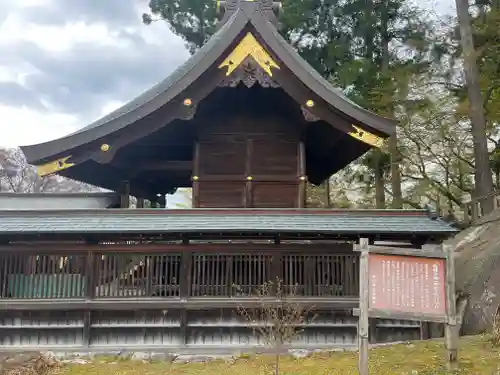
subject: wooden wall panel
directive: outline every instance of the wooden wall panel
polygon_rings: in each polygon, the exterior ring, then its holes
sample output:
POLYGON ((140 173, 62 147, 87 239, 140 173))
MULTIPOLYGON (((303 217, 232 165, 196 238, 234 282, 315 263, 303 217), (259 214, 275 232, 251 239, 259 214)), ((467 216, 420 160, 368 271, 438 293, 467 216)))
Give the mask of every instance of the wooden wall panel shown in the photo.
POLYGON ((299 188, 298 184, 287 184, 280 182, 252 182, 252 207, 267 208, 293 208, 297 207, 299 188))
POLYGON ((245 207, 245 182, 206 181, 202 181, 197 184, 199 184, 198 207, 205 208, 238 208, 245 207))
POLYGON ((300 169, 299 154, 300 134, 297 128, 292 126, 283 119, 255 117, 250 114, 230 118, 222 117, 209 120, 200 127, 197 134, 199 152, 197 158, 199 167, 198 171, 196 207, 222 207, 291 208, 300 207, 300 169))
POLYGON ((229 139, 217 139, 210 141, 200 142, 200 176, 215 175, 245 175, 246 148, 246 142, 236 141, 229 139))
POLYGON ((297 142, 291 142, 283 141, 269 137, 269 139, 265 141, 253 141, 252 146, 252 153, 250 167, 250 174, 255 175, 286 176, 296 177, 298 173, 298 166, 297 157, 298 151, 297 142))

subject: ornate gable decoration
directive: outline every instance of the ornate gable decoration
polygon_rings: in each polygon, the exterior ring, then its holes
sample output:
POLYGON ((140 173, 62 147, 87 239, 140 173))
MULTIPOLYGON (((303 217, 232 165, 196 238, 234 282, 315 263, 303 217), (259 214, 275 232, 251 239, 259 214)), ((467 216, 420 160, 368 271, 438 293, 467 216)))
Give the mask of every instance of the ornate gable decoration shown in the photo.
POLYGON ((278 28, 280 25, 277 16, 281 13, 282 9, 281 2, 270 0, 217 0, 216 4, 217 10, 222 16, 219 27, 225 23, 239 8, 246 7, 254 7, 265 17, 278 28))
POLYGON ((278 65, 267 52, 259 43, 253 35, 249 31, 236 47, 230 54, 219 66, 220 69, 228 67, 226 74, 228 77, 237 68, 239 67, 246 58, 250 56, 268 75, 272 77, 272 68, 277 69, 281 69, 278 65))
POLYGON ((41 177, 47 176, 66 169, 71 167, 76 164, 68 161, 71 159, 71 156, 67 156, 62 158, 49 162, 45 164, 36 166, 37 174, 41 177))
POLYGON ((369 145, 374 147, 381 148, 383 144, 384 140, 384 139, 361 128, 355 125, 352 125, 355 130, 349 133, 349 135, 369 145))

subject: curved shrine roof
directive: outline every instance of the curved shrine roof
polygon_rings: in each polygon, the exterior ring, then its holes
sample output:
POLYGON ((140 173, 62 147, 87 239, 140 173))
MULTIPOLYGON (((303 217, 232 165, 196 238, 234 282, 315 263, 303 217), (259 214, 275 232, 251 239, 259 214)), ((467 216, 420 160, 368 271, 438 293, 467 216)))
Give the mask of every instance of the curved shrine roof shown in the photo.
POLYGON ((250 35, 265 49, 264 53, 270 55, 270 61, 278 61, 277 68, 264 67, 283 88, 296 100, 301 103, 303 98, 297 93, 305 88, 317 104, 314 108, 309 108, 314 115, 364 143, 357 156, 395 132, 396 126, 394 121, 384 118, 362 108, 347 98, 339 89, 334 87, 311 67, 284 39, 275 27, 254 2, 240 2, 240 5, 206 44, 194 55, 167 78, 127 104, 89 125, 70 135, 44 143, 21 147, 29 163, 39 166, 39 174, 56 173, 89 160, 93 160, 105 151, 101 146, 114 147, 119 133, 134 131, 136 140, 147 129, 150 134, 174 120, 182 117, 173 106, 181 107, 185 94, 197 81, 204 79, 208 90, 213 90, 218 86, 204 74, 215 65, 227 76, 231 67, 225 68, 221 63, 223 59, 227 59, 235 45, 250 35), (146 124, 137 124, 163 108, 169 120, 164 123, 146 124), (330 114, 339 117, 352 124, 348 129, 341 127, 330 114))

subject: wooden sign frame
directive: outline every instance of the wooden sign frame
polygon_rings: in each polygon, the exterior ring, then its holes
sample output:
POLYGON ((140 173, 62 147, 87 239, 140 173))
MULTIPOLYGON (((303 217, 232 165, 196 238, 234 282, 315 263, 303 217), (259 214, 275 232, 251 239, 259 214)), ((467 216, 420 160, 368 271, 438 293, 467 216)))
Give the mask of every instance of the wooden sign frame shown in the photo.
POLYGON ((445 323, 445 330, 446 346, 448 351, 447 360, 448 368, 453 368, 457 361, 457 343, 458 339, 455 292, 455 274, 453 252, 451 246, 443 244, 438 246, 436 250, 428 250, 371 246, 368 239, 361 238, 358 245, 354 245, 354 251, 360 252, 360 293, 359 308, 353 310, 353 315, 359 316, 358 333, 359 357, 359 375, 368 375, 369 325, 369 318, 379 318, 424 321, 445 323), (393 310, 370 309, 370 281, 369 258, 370 254, 398 256, 413 258, 423 258, 444 260, 445 268, 444 272, 445 284, 445 314, 429 314, 421 312, 412 312, 393 310))

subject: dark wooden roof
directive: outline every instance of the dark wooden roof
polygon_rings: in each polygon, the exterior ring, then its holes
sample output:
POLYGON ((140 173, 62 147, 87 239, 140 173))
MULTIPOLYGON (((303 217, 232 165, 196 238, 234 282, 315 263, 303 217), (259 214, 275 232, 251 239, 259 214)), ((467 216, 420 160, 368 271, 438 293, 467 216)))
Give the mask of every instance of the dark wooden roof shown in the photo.
POLYGON ((0 211, 0 238, 18 239, 41 238, 46 236, 80 238, 86 235, 107 236, 124 236, 128 238, 161 236, 169 238, 184 234, 194 238, 205 236, 237 237, 252 236, 260 238, 278 235, 282 238, 310 238, 319 239, 323 237, 353 240, 359 237, 366 237, 382 240, 402 240, 423 239, 437 241, 443 240, 456 234, 457 230, 438 218, 432 218, 426 210, 337 210, 315 209, 193 209, 189 210, 155 209, 111 209, 91 210, 81 209, 79 210, 39 210, 15 212, 11 211, 0 211))
MULTIPOLYGON (((179 121, 192 119, 194 108, 183 107, 183 100, 188 97, 196 104, 216 88, 226 76, 225 70, 217 67, 243 37, 250 31, 280 65, 280 69, 273 70, 272 77, 289 96, 300 104, 312 99, 316 105, 308 109, 318 120, 318 129, 327 124, 337 133, 318 133, 316 139, 327 137, 336 138, 335 154, 314 162, 322 167, 315 172, 314 182, 320 182, 373 147, 347 134, 359 131, 381 138, 386 138, 395 132, 395 123, 362 108, 350 100, 338 89, 333 87, 323 78, 284 40, 275 27, 261 11, 257 2, 239 2, 238 7, 216 33, 199 51, 167 78, 132 101, 106 116, 70 135, 44 143, 21 147, 29 163, 39 166, 42 173, 56 172, 62 175, 113 190, 117 190, 117 183, 127 178, 120 169, 109 163, 117 150, 164 128, 179 126, 179 121), (102 144, 110 149, 103 153, 102 144)), ((146 197, 158 193, 146 181, 133 194, 146 197)), ((176 136, 170 135, 174 144, 176 136)))

